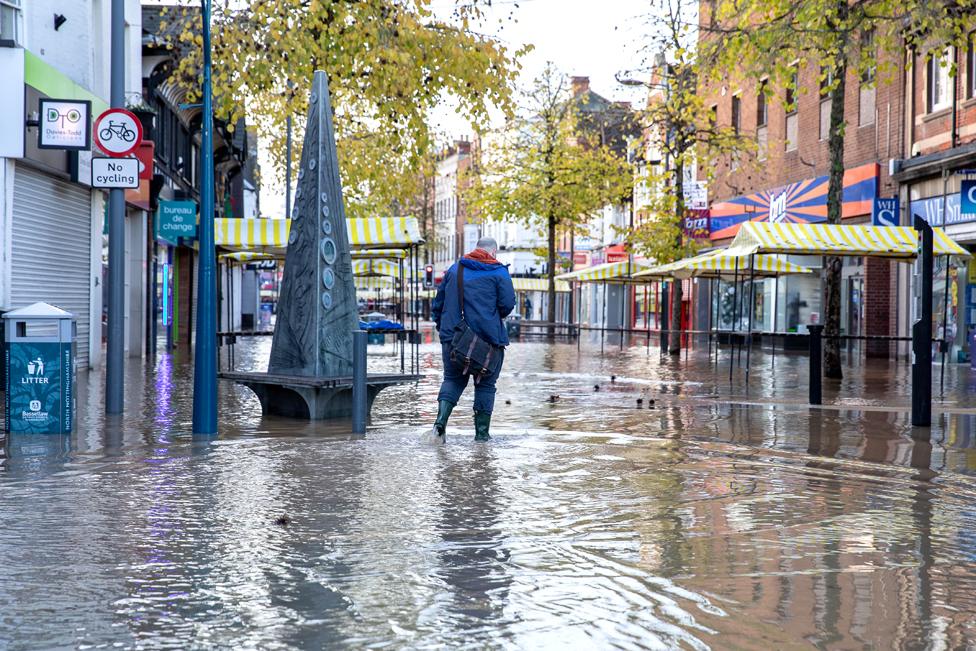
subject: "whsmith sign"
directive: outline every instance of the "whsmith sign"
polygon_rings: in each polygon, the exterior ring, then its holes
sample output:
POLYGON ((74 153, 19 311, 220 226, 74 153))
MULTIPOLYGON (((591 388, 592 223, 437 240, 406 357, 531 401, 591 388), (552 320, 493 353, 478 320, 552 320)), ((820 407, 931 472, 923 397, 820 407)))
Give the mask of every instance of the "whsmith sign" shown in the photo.
POLYGON ((175 201, 160 200, 158 207, 156 226, 156 237, 167 241, 176 245, 179 238, 186 238, 191 239, 196 237, 197 221, 197 206, 195 202, 187 200, 175 201))

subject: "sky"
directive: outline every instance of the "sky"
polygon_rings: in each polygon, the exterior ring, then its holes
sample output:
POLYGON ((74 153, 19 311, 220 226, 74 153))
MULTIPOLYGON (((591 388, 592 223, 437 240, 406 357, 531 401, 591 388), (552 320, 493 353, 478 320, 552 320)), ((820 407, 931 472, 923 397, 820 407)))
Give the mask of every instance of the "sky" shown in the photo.
MULTIPOLYGON (((590 77, 591 90, 611 100, 629 100, 636 104, 642 100, 642 89, 621 87, 614 79, 618 72, 646 67, 640 47, 648 28, 641 16, 649 10, 650 0, 493 0, 492 5, 478 31, 492 36, 513 52, 529 42, 536 48, 523 58, 522 84, 529 84, 550 60, 565 75, 590 77)), ((436 128, 450 139, 471 136, 475 128, 456 113, 451 102, 446 102, 430 116, 436 128)), ((266 174, 262 185, 261 212, 268 217, 284 215, 284 191, 282 186, 272 182, 270 174, 266 174)), ((444 19, 450 18, 455 4, 454 0, 433 0, 432 9, 444 19)), ((271 165, 264 156, 262 166, 271 165)), ((646 78, 646 72, 639 78, 646 78)))

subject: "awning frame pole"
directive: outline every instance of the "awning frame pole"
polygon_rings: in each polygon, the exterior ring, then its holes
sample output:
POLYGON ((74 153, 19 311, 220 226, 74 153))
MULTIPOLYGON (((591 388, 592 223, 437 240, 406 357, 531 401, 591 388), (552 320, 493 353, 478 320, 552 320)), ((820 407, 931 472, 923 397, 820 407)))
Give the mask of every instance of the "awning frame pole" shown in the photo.
POLYGON ((735 348, 734 341, 736 325, 738 318, 738 284, 739 258, 736 256, 734 265, 733 288, 733 317, 729 332, 730 355, 729 372, 729 380, 731 385, 733 378, 733 367, 735 359, 735 348))

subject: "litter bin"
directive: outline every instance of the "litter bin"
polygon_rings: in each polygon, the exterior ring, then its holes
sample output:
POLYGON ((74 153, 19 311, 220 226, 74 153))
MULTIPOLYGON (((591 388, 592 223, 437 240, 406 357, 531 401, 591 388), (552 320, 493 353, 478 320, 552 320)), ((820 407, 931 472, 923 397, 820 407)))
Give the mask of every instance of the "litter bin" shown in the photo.
POLYGON ((4 365, 6 377, 5 406, 5 432, 10 433, 71 433, 73 424, 75 395, 74 380, 74 341, 76 330, 75 315, 45 303, 36 303, 28 307, 4 313, 4 365))

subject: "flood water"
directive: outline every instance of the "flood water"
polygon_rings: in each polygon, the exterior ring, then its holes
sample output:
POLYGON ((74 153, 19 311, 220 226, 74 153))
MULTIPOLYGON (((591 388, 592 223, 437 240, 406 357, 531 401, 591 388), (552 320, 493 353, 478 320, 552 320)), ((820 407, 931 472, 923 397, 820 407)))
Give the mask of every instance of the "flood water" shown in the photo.
MULTIPOLYGON (((953 367, 931 432, 911 429, 908 411, 908 367, 903 364, 856 366, 840 386, 825 386, 826 409, 806 408, 805 358, 754 354, 748 390, 740 367, 730 385, 725 354, 716 366, 703 354, 663 361, 639 340, 632 346, 524 343, 511 346, 500 383, 491 443, 474 444, 470 393, 456 409, 444 447, 420 442, 436 411, 439 347, 422 346, 423 381, 381 392, 367 437, 350 438, 348 423, 321 424, 261 418, 259 403, 245 388, 220 385, 220 438, 200 441, 190 436, 192 368, 184 354, 161 355, 150 365, 129 364, 125 417, 106 421, 99 373, 80 379, 78 431, 71 437, 10 437, 0 479, 0 649, 110 648, 279 649, 297 648, 956 649, 976 647, 976 419, 969 368, 953 367)), ((237 369, 263 367, 270 340, 237 347, 237 369)), ((397 368, 399 359, 373 351, 371 369, 397 368)))

